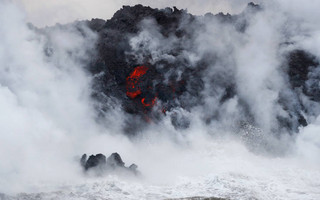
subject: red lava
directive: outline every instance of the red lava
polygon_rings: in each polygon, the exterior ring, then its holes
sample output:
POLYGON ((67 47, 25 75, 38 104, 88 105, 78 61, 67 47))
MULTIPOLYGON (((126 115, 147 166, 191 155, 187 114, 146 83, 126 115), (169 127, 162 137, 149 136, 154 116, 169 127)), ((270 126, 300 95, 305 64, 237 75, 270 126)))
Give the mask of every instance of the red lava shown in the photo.
POLYGON ((150 107, 154 105, 156 101, 157 97, 154 97, 151 102, 147 103, 146 101, 145 103, 145 98, 143 98, 141 99, 141 103, 146 107, 150 107))
POLYGON ((128 76, 126 80, 127 86, 127 90, 126 95, 131 98, 133 99, 137 97, 137 96, 141 94, 141 89, 136 85, 139 83, 139 79, 147 72, 149 68, 145 66, 137 66, 132 73, 128 76))
MULTIPOLYGON (((138 97, 138 96, 142 94, 141 88, 139 88, 139 83, 142 76, 146 74, 149 69, 148 67, 144 66, 139 66, 134 69, 134 70, 126 79, 126 88, 127 90, 126 94, 129 98, 134 99, 138 97)), ((141 97, 141 102, 144 107, 153 107, 156 101, 157 97, 156 95, 151 101, 152 102, 148 102, 145 97, 141 97)), ((149 85, 148 89, 152 89, 151 85, 150 87, 149 85)))

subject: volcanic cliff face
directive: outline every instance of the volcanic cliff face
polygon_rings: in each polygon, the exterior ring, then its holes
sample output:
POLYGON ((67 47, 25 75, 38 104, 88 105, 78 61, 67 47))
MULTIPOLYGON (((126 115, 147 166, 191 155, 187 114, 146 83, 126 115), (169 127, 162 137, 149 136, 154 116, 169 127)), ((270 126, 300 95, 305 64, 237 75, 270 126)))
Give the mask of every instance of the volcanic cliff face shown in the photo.
MULTIPOLYGON (((90 69, 93 74, 104 74, 97 78, 97 85, 104 87, 97 91, 97 96, 101 92, 107 96, 114 96, 121 100, 125 110, 129 113, 136 114, 149 113, 157 101, 169 104, 163 107, 163 112, 173 106, 173 100, 185 92, 187 84, 186 80, 191 74, 200 73, 201 69, 193 69, 185 70, 178 81, 175 73, 172 73, 171 77, 165 77, 166 72, 184 65, 183 59, 177 59, 174 63, 170 63, 165 59, 153 60, 147 48, 141 43, 137 49, 132 49, 130 38, 138 35, 141 30, 141 23, 156 23, 159 27, 159 31, 160 37, 176 37, 178 41, 190 36, 186 29, 179 27, 182 19, 187 19, 187 24, 191 26, 195 22, 194 17, 182 10, 174 9, 159 10, 139 5, 133 7, 124 6, 122 10, 118 11, 113 18, 104 23, 99 20, 92 20, 88 25, 99 33, 100 39, 98 46, 99 56, 97 61, 90 69)), ((183 52, 183 48, 179 48, 179 44, 173 44, 166 47, 171 52, 166 52, 167 56, 178 57, 183 52)), ((201 84, 198 85, 196 90, 201 91, 201 84)))
MULTIPOLYGON (((113 18, 109 20, 94 19, 85 23, 99 36, 97 44, 97 57, 93 60, 88 69, 93 76, 93 98, 98 102, 96 107, 102 118, 112 105, 120 103, 129 118, 125 131, 129 134, 134 133, 141 128, 139 123, 157 122, 166 115, 170 115, 172 125, 177 129, 185 129, 189 127, 190 123, 188 115, 192 109, 203 106, 204 111, 201 117, 207 125, 213 124, 217 121, 223 121, 225 117, 223 108, 233 100, 237 101, 237 112, 231 116, 240 115, 232 121, 235 127, 247 127, 243 124, 250 124, 259 127, 259 119, 254 112, 250 100, 238 94, 236 63, 233 58, 235 49, 232 41, 225 40, 226 31, 231 31, 237 37, 245 37, 247 28, 250 27, 250 19, 264 10, 260 6, 250 3, 240 15, 220 14, 214 15, 209 13, 204 16, 193 16, 186 11, 175 8, 155 9, 139 5, 131 7, 125 6, 114 14, 113 18), (222 46, 220 51, 206 45, 206 41, 211 29, 215 31, 211 33, 220 36, 213 45, 222 46), (210 107, 205 107, 210 102, 210 107)), ((306 115, 314 113, 304 107, 301 95, 306 96, 308 100, 315 103, 320 101, 320 92, 317 84, 320 78, 317 74, 319 64, 313 55, 301 49, 285 50, 282 55, 284 59, 280 67, 283 78, 288 80, 288 84, 278 90, 276 101, 278 111, 282 110, 281 114, 275 113, 271 121, 275 121, 269 131, 276 132, 296 132, 298 127, 307 125, 306 115)), ((289 46, 284 40, 285 45, 289 46)))

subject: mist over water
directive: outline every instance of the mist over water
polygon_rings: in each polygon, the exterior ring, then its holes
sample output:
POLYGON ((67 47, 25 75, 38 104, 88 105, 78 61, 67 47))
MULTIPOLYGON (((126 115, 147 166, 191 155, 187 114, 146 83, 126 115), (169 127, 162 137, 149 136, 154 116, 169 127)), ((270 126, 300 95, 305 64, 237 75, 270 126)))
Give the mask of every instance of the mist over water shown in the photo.
MULTIPOLYGON (((158 199, 193 196, 214 196, 235 199, 320 199, 320 132, 319 103, 309 100, 302 92, 297 93, 308 113, 303 113, 309 124, 305 127, 297 127, 298 133, 292 133, 280 128, 276 121, 277 116, 294 117, 297 99, 290 87, 288 78, 281 69, 287 52, 294 49, 302 49, 315 55, 318 62, 320 53, 320 25, 317 19, 320 3, 306 0, 302 7, 300 1, 266 1, 262 12, 254 14, 250 12, 245 16, 249 23, 244 33, 237 32, 234 27, 214 20, 206 23, 204 17, 198 17, 204 24, 203 31, 197 31, 191 40, 182 43, 184 47, 191 47, 181 55, 191 67, 201 59, 209 55, 215 55, 214 61, 205 72, 201 94, 204 98, 202 103, 187 110, 179 108, 167 112, 161 121, 148 123, 134 138, 127 137, 123 132, 128 115, 116 101, 112 103, 103 121, 97 119, 96 103, 91 97, 92 76, 85 69, 96 54, 95 47, 99 37, 83 24, 60 25, 39 29, 27 23, 24 11, 10 1, 0 2, 0 109, 2 114, 0 118, 0 193, 15 195, 22 192, 31 193, 42 193, 41 199, 59 198, 64 199, 90 198, 131 199, 158 199), (78 160, 83 153, 92 154, 103 153, 107 155, 118 151, 126 163, 137 163, 142 174, 140 178, 117 175, 107 175, 103 177, 84 175, 78 160), (238 93, 222 104, 218 100, 223 94, 222 85, 234 83, 238 93), (176 129, 171 122, 171 115, 186 117, 190 122, 188 129, 176 129), (239 119, 254 119, 255 124, 246 124, 244 129, 237 129, 239 119), (278 103, 281 95, 293 107, 286 110, 278 103), (247 108, 241 103, 246 102, 247 108)), ((153 19, 147 19, 142 22, 140 33, 130 38, 131 52, 138 59, 144 59, 144 53, 151 55, 151 63, 165 58, 170 63, 176 60, 167 53, 180 42, 177 37, 162 37, 153 19), (146 52, 138 51, 142 44, 146 52)), ((184 70, 183 66, 167 73, 178 73, 184 70)), ((187 95, 183 97, 193 106, 193 99, 187 95)), ((313 70, 314 77, 319 76, 319 70, 313 70)), ((310 85, 318 84, 316 77, 310 85)))

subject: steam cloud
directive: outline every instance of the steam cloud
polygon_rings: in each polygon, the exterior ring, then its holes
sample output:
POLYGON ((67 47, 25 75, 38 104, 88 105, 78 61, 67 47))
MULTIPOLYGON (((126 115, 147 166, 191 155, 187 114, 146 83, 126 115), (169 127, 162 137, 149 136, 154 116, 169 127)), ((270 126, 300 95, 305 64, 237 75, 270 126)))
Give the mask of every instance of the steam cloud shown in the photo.
MULTIPOLYGON (((145 176, 147 184, 169 183, 181 176, 198 176, 214 172, 227 179, 233 175, 258 177, 262 180, 275 182, 284 187, 290 187, 290 182, 268 178, 290 167, 304 172, 298 175, 286 174, 290 179, 303 178, 309 169, 317 178, 320 161, 320 135, 319 102, 312 100, 299 88, 292 88, 288 74, 288 54, 294 50, 301 49, 313 55, 315 62, 319 63, 320 48, 318 10, 320 3, 310 1, 301 6, 299 1, 282 0, 265 2, 259 12, 251 7, 227 23, 212 15, 196 16, 184 15, 177 28, 186 32, 188 39, 172 34, 165 36, 155 19, 147 18, 141 21, 137 33, 130 35, 128 49, 125 56, 135 63, 147 63, 164 72, 164 83, 182 81, 185 71, 193 71, 187 77, 186 92, 168 103, 159 99, 150 114, 155 123, 147 123, 139 117, 126 113, 121 99, 126 92, 103 97, 103 102, 91 97, 102 89, 94 84, 103 74, 90 74, 88 69, 99 55, 96 47, 100 36, 83 22, 39 28, 27 23, 23 11, 11 2, 0 2, 0 109, 2 113, 0 120, 0 158, 0 193, 13 194, 21 192, 41 192, 58 190, 60 185, 72 185, 86 181, 74 157, 83 153, 109 153, 117 151, 129 162, 136 162, 145 176), (139 134, 130 139, 123 134, 129 127, 139 134), (259 175, 259 171, 277 164, 279 169, 267 171, 265 176, 259 175), (171 108, 163 115, 154 114, 164 106, 171 108), (272 158, 254 154, 244 147, 257 153, 266 152, 271 153, 272 158), (247 169, 233 169, 237 162, 250 167, 247 169), (305 127, 300 126, 299 121, 302 115, 309 124, 305 127), (280 118, 289 123, 290 129, 283 128, 280 118), (274 159, 281 154, 280 162, 274 159), (301 161, 308 166, 300 166, 301 161)), ((313 66, 305 86, 307 91, 317 91, 320 76, 319 66, 313 66)), ((301 185, 315 197, 318 191, 311 186, 320 183, 316 180, 310 179, 310 184, 301 185)), ((256 185, 255 189, 261 199, 268 194, 256 185)), ((226 191, 221 197, 232 193, 225 183, 226 191)), ((284 195, 276 189, 277 194, 284 195)))
MULTIPOLYGON (((13 0, 19 2, 27 14, 27 19, 37 26, 43 27, 47 25, 53 25, 57 23, 68 23, 77 20, 84 20, 92 18, 99 18, 104 19, 111 18, 114 13, 122 7, 122 5, 129 5, 133 6, 137 4, 142 4, 157 8, 171 7, 176 6, 180 8, 187 8, 190 13, 198 15, 201 15, 207 12, 211 12, 216 13, 221 12, 240 13, 250 0, 227 0, 229 1, 221 0, 177 0, 173 1, 167 0, 158 1, 138 0, 110 0, 106 1, 102 0, 93 0, 89 2, 85 0, 78 0, 76 4, 72 1, 54 0, 40 1, 42 0, 13 0)), ((259 3, 262 1, 260 0, 254 2, 259 3)))

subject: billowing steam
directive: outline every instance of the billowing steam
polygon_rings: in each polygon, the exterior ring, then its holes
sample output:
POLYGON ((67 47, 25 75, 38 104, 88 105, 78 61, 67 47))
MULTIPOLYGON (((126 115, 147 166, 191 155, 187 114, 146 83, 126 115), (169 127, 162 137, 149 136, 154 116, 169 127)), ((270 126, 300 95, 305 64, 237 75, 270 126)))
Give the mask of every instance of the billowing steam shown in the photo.
MULTIPOLYGON (((265 2, 260 5, 249 4, 244 11, 236 15, 210 14, 195 16, 183 10, 169 8, 158 10, 142 6, 124 7, 109 21, 96 19, 43 28, 38 28, 26 22, 23 10, 13 3, 5 1, 0 4, 0 128, 0 198, 10 198, 1 194, 15 195, 22 192, 38 193, 43 200, 55 197, 63 199, 82 198, 141 199, 156 199, 191 196, 217 196, 235 199, 315 199, 319 198, 320 134, 320 84, 319 56, 320 52, 320 25, 317 19, 319 3, 308 1, 301 6, 299 1, 282 0, 265 2), (84 174, 78 162, 81 154, 111 153, 119 152, 126 162, 138 164, 143 177, 137 178, 106 175, 99 178, 84 174)), ((20 194, 20 198, 37 198, 32 194, 20 194)))

